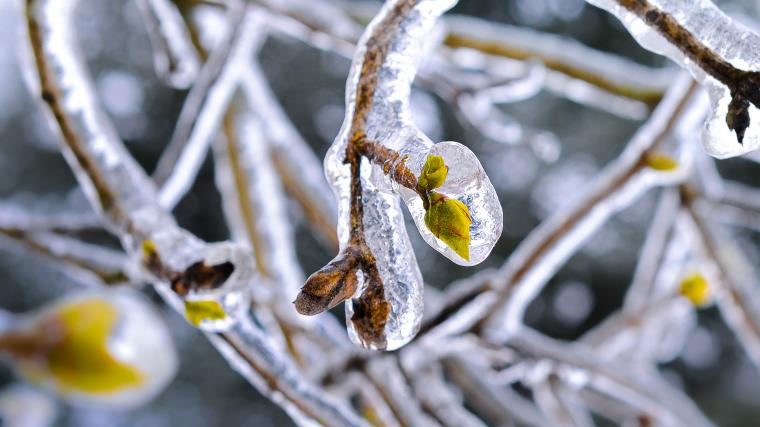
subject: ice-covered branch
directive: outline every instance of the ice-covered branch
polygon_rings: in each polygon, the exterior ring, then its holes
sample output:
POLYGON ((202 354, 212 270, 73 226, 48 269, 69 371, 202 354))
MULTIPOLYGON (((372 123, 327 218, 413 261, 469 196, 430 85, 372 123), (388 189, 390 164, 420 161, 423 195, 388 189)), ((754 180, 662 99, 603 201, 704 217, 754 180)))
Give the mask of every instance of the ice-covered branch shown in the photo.
POLYGON ((497 273, 484 275, 448 301, 426 330, 439 329, 435 334, 452 333, 481 325, 497 334, 521 325, 522 313, 527 305, 559 267, 597 230, 615 213, 627 206, 652 187, 676 183, 685 178, 690 156, 688 147, 681 147, 681 159, 676 163, 681 165, 674 170, 660 170, 658 150, 674 150, 666 144, 670 139, 680 140, 694 129, 695 123, 704 113, 704 104, 697 96, 697 87, 691 80, 683 78, 668 93, 646 125, 635 135, 624 151, 589 187, 587 193, 579 195, 572 206, 553 215, 533 231, 510 256, 507 261, 497 273), (491 318, 486 325, 478 324, 484 317, 491 318))
POLYGON ((551 217, 529 235, 501 269, 497 282, 500 304, 504 304, 496 314, 491 316, 491 325, 509 328, 519 325, 523 310, 551 276, 596 230, 614 214, 631 203, 652 187, 677 182, 685 177, 686 164, 682 164, 680 173, 674 174, 658 170, 651 154, 663 149, 664 144, 676 134, 675 139, 689 134, 703 114, 703 104, 696 99, 697 89, 691 80, 681 79, 661 103, 648 123, 640 129, 623 152, 590 187, 589 193, 583 195, 573 207, 551 217))
POLYGON ((312 227, 330 249, 337 249, 338 243, 335 228, 337 214, 333 196, 326 182, 321 164, 312 150, 290 121, 278 103, 258 65, 254 61, 241 72, 241 89, 252 110, 258 117, 266 137, 271 144, 270 155, 285 189, 299 203, 312 227))
POLYGON ((634 117, 641 117, 660 101, 668 84, 674 76, 671 70, 650 68, 616 56, 586 47, 577 42, 554 35, 508 25, 485 22, 480 19, 462 16, 449 16, 443 21, 447 32, 442 44, 451 50, 447 54, 455 62, 497 72, 499 68, 505 68, 505 64, 497 63, 491 66, 495 58, 517 61, 535 61, 543 65, 549 72, 542 85, 549 90, 574 101, 634 117))
POLYGON ((756 51, 760 43, 760 36, 728 17, 709 0, 588 0, 588 2, 607 10, 618 17, 642 46, 656 53, 665 55, 689 71, 709 92, 712 105, 712 112, 706 124, 703 141, 707 150, 711 155, 722 158, 742 154, 760 147, 760 118, 755 117, 760 106, 760 70, 756 51))
POLYGON ((424 239, 434 248, 456 262, 466 265, 478 264, 489 253, 501 231, 501 209, 492 186, 474 155, 460 144, 447 142, 435 145, 412 123, 409 105, 410 89, 422 51, 423 40, 439 15, 455 3, 423 1, 389 1, 370 25, 359 43, 347 84, 347 110, 344 124, 325 161, 328 176, 339 199, 339 233, 341 252, 330 264, 310 277, 296 301, 296 307, 304 314, 315 314, 353 297, 359 291, 359 297, 348 302, 349 327, 356 340, 366 346, 391 349, 402 345, 414 336, 420 323, 422 283, 398 207, 398 195, 405 201, 424 239), (361 167, 365 158, 377 166, 373 168, 361 167), (388 334, 396 335, 389 345, 388 334), (385 242, 376 242, 373 235, 385 242))
POLYGON ((641 414, 649 417, 664 425, 673 425, 708 426, 713 425, 684 395, 670 386, 651 372, 640 370, 636 371, 620 366, 616 363, 600 359, 592 350, 575 343, 562 343, 523 328, 508 341, 508 345, 529 357, 547 360, 557 364, 552 368, 556 375, 568 381, 579 382, 578 386, 588 387, 633 407, 641 414))
POLYGON ((70 237, 47 231, 30 231, 21 229, 5 228, 0 227, 0 239, 11 248, 18 248, 29 251, 60 266, 62 270, 77 281, 93 285, 103 285, 120 284, 129 282, 134 272, 128 273, 130 265, 124 253, 102 246, 86 243, 70 237))
POLYGON ((684 185, 680 187, 682 202, 691 220, 714 270, 717 283, 713 283, 715 299, 723 317, 744 347, 749 359, 760 368, 760 303, 755 295, 747 288, 759 282, 753 267, 738 247, 726 236, 724 231, 707 223, 699 209, 697 195, 693 189, 684 185))

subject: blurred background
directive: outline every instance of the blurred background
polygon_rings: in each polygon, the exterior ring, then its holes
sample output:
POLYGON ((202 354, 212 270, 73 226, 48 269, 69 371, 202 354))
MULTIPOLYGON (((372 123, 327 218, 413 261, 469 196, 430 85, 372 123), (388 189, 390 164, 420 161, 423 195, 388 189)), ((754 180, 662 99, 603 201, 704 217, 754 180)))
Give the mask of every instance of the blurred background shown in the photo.
MULTIPOLYGON (((542 220, 573 199, 573 194, 619 152, 641 122, 624 119, 544 93, 526 101, 509 104, 503 109, 526 126, 552 131, 561 142, 561 156, 554 162, 541 161, 528 148, 491 143, 458 124, 446 104, 426 92, 416 90, 412 98, 416 121, 434 141, 455 140, 468 144, 479 156, 504 205, 505 230, 491 257, 475 268, 458 267, 429 248, 414 231, 410 233, 426 283, 444 288, 450 281, 488 267, 499 266, 522 239, 542 220)), ((140 14, 132 0, 82 0, 75 27, 101 100, 130 151, 147 171, 152 171, 161 152, 170 138, 186 92, 167 88, 155 75, 150 44, 140 14)), ((156 401, 135 410, 122 412, 70 407, 58 402, 55 426, 289 426, 293 422, 231 370, 203 336, 172 311, 163 309, 181 357, 178 377, 156 401)), ((0 198, 39 212, 84 211, 88 206, 70 170, 59 153, 57 140, 23 82, 17 59, 19 15, 13 0, 0 1, 0 28, 5 29, 0 57, 0 198)), ((551 337, 575 339, 621 305, 658 193, 653 192, 612 220, 556 276, 529 308, 526 322, 551 337)), ((667 379, 685 389, 712 420, 720 426, 747 426, 760 419, 760 378, 713 307, 699 312, 699 326, 689 338, 681 356, 663 368, 667 379)), ((350 62, 336 55, 321 52, 292 39, 270 37, 262 50, 260 61, 275 93, 300 132, 321 158, 339 129, 343 116, 344 84, 350 62)), ((640 48, 614 17, 579 0, 462 0, 452 13, 471 15, 572 37, 589 46, 622 55, 647 65, 666 66, 668 61, 640 48)), ((0 307, 17 313, 30 310, 78 286, 64 276, 25 253, 2 245, 0 251, 0 307)), ((213 178, 212 162, 207 161, 194 187, 174 211, 180 224, 205 240, 216 241, 229 238, 213 178)), ((297 229, 299 256, 305 272, 315 271, 333 257, 314 240, 294 204, 291 218, 297 229)), ((760 165, 741 159, 720 161, 720 170, 728 177, 754 185, 760 184, 760 165)), ((760 20, 760 1, 717 1, 724 11, 760 20)), ((753 261, 759 262, 757 237, 745 231, 743 246, 753 261)), ((6 386, 16 381, 10 367, 0 364, 0 384, 6 386)), ((107 239, 93 234, 93 240, 107 239)))

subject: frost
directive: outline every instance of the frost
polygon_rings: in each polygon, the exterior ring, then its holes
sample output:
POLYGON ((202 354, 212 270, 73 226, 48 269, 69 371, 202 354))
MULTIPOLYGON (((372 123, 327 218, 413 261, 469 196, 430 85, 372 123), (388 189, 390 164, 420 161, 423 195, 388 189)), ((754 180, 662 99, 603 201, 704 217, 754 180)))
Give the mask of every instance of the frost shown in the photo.
MULTIPOLYGON (((727 76, 716 75, 715 71, 706 69, 696 58, 687 56, 675 45, 668 41, 656 30, 624 6, 619 0, 588 0, 588 2, 606 10, 618 17, 628 30, 642 46, 654 52, 668 57, 689 71, 706 89, 710 97, 711 113, 706 121, 702 136, 704 147, 709 154, 718 158, 738 156, 760 147, 760 113, 756 105, 747 105, 749 126, 741 139, 740 130, 735 133, 729 128, 729 106, 734 96, 726 81, 727 76)), ((652 6, 670 15, 698 41, 740 72, 760 72, 760 58, 757 52, 760 36, 746 28, 726 15, 711 0, 647 0, 652 6)), ((737 83, 754 85, 753 74, 747 73, 739 78, 747 81, 737 83)), ((757 87, 753 87, 750 91, 757 91, 757 87)))

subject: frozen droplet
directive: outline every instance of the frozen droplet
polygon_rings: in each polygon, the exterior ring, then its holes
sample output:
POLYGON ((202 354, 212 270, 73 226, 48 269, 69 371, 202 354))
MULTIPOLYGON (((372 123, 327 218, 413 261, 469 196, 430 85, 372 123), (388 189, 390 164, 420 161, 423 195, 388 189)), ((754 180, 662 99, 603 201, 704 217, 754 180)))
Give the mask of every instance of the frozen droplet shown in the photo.
POLYGON ((16 357, 20 371, 30 382, 60 394, 72 403, 102 405, 117 407, 133 407, 149 401, 165 388, 174 376, 177 368, 177 356, 168 330, 162 318, 145 297, 130 289, 110 289, 80 293, 64 298, 25 317, 21 327, 12 333, 34 338, 36 343, 52 338, 52 343, 27 353, 19 353, 16 357))

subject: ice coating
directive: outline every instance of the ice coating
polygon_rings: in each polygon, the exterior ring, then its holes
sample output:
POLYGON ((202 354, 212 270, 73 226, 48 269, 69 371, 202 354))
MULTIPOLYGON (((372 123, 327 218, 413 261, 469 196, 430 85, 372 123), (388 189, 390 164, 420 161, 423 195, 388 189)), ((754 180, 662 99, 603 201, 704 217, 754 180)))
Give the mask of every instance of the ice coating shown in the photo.
MULTIPOLYGON (((703 144, 708 154, 718 158, 734 157, 754 150, 760 147, 760 111, 752 105, 749 106, 750 124, 746 131, 742 144, 738 143, 736 135, 727 126, 726 117, 731 99, 730 89, 725 85, 706 73, 699 65, 685 55, 675 46, 631 12, 621 6, 617 0, 586 0, 590 3, 606 10, 618 17, 637 41, 648 50, 668 57, 689 71, 707 90, 711 103, 711 112, 706 120, 702 135, 703 144)), ((737 69, 749 71, 760 71, 760 54, 757 48, 760 44, 760 36, 729 17, 709 0, 649 0, 650 3, 671 16, 703 44, 737 69)))
MULTIPOLYGON (((674 76, 673 68, 655 69, 587 47, 570 38, 544 33, 527 28, 491 23, 460 15, 448 15, 441 21, 449 33, 448 37, 452 44, 467 46, 467 42, 499 46, 506 45, 512 54, 544 63, 548 70, 541 84, 546 89, 578 102, 634 118, 645 118, 650 109, 641 100, 658 100, 674 76), (637 101, 625 98, 625 94, 636 96, 637 101), (574 73, 563 72, 561 68, 570 68, 574 73), (588 76, 599 76, 597 80, 588 78, 588 76)), ((469 51, 466 56, 469 61, 482 60, 475 52, 469 51)), ((504 68, 501 63, 497 67, 504 68)))
MULTIPOLYGON (((149 243, 155 247, 156 254, 165 254, 160 258, 161 268, 166 271, 163 275, 179 274, 192 271, 192 267, 200 264, 211 267, 224 265, 228 263, 232 263, 232 272, 220 285, 210 288, 190 289, 186 295, 172 297, 175 308, 188 315, 187 309, 181 304, 186 302, 195 303, 217 303, 225 314, 222 318, 204 318, 197 326, 206 331, 223 331, 229 329, 249 307, 251 287, 255 274, 255 269, 250 259, 250 252, 241 245, 232 242, 204 243, 184 230, 167 228, 163 231, 155 230, 149 243)), ((166 291, 170 291, 169 285, 162 284, 166 291)), ((144 253, 142 257, 150 257, 150 253, 144 253)), ((160 275, 163 273, 154 271, 153 274, 160 275)))
POLYGON ((167 83, 176 88, 183 89, 187 88, 194 82, 200 67, 200 60, 190 41, 190 37, 187 28, 183 23, 180 11, 168 0, 140 0, 135 3, 143 14, 153 50, 154 64, 158 75, 167 83))
MULTIPOLYGON (((378 191, 365 181, 365 191, 363 196, 365 232, 367 243, 376 259, 385 290, 385 297, 391 305, 391 311, 385 329, 386 350, 394 350, 409 342, 416 334, 419 329, 423 313, 423 281, 407 234, 398 230, 404 230, 404 219, 397 196, 378 191)), ((353 302, 348 300, 346 306, 346 314, 349 336, 354 343, 366 345, 358 335, 351 319, 353 312, 353 302)), ((359 295, 362 289, 361 285, 359 295)))

